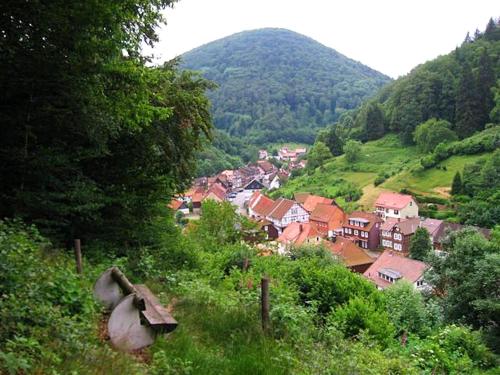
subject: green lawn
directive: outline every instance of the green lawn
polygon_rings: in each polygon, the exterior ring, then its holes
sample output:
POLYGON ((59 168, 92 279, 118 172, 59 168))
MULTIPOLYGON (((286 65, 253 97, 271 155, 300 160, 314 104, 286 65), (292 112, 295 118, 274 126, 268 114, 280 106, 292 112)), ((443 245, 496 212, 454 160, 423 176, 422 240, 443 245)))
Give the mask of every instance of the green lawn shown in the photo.
POLYGON ((407 188, 418 193, 433 195, 446 195, 445 191, 450 188, 452 180, 457 171, 462 172, 465 164, 472 163, 490 154, 482 154, 480 155, 460 155, 454 156, 440 163, 440 169, 436 168, 432 168, 427 170, 423 170, 416 165, 412 170, 407 170, 386 181, 381 187, 391 190, 398 191, 403 188, 407 188))

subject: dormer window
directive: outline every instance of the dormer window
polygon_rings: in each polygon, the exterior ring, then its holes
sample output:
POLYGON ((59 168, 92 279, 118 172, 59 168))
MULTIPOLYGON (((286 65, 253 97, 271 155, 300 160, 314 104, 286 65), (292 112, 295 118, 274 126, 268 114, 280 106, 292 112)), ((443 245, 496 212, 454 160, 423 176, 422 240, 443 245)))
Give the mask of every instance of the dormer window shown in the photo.
POLYGON ((378 272, 378 276, 383 279, 390 282, 391 283, 393 283, 402 278, 402 275, 397 271, 393 269, 389 268, 380 268, 378 272))

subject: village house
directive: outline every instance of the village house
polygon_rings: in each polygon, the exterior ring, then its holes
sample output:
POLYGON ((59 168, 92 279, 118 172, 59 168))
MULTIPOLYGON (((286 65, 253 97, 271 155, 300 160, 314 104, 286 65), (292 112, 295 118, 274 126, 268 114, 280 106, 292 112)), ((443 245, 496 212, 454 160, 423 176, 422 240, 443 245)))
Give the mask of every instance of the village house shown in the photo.
POLYGON ((266 219, 261 219, 257 221, 257 224, 258 228, 266 234, 265 239, 268 240, 273 240, 278 238, 279 236, 279 232, 277 228, 275 227, 273 223, 266 219))
POLYGON ((363 273, 374 263, 375 259, 371 257, 362 249, 355 244, 350 240, 344 237, 337 236, 331 241, 324 241, 323 244, 336 256, 349 268, 354 272, 363 273))
POLYGON ((188 215, 189 213, 189 209, 188 205, 184 200, 178 199, 172 199, 172 200, 168 206, 171 209, 175 212, 180 212, 184 214, 184 215, 188 215))
POLYGON ((267 160, 258 160, 257 163, 257 165, 263 175, 268 175, 276 171, 277 169, 277 167, 267 160))
POLYGON ((404 220, 389 218, 380 226, 380 232, 381 246, 387 249, 394 250, 406 255, 409 253, 410 239, 420 225, 420 218, 417 217, 404 220))
POLYGON ((424 272, 428 267, 426 263, 403 256, 387 250, 383 252, 371 266, 365 271, 363 275, 375 284, 378 289, 382 290, 400 280, 406 280, 412 284, 418 290, 422 290, 428 288, 423 278, 424 272))
POLYGON ((379 246, 380 230, 380 224, 384 221, 375 214, 357 211, 350 214, 343 225, 343 236, 350 239, 362 248, 373 250, 379 246))
MULTIPOLYGON (((433 246, 435 250, 440 251, 443 249, 443 245, 449 233, 459 231, 465 228, 466 226, 456 223, 452 223, 443 221, 436 231, 436 233, 433 239, 433 246)), ((477 227, 473 226, 473 228, 485 238, 490 240, 491 232, 489 229, 477 227)))
POLYGON ((253 179, 244 186, 244 190, 248 192, 256 191, 257 190, 261 190, 265 187, 263 183, 256 179, 253 179))
POLYGON ((279 247, 278 250, 280 254, 284 254, 288 251, 293 247, 298 247, 304 245, 318 245, 321 241, 321 237, 314 227, 314 226, 309 223, 305 223, 293 222, 286 227, 278 238, 279 247))
POLYGON ((421 227, 426 229, 428 231, 431 241, 432 244, 434 249, 436 245, 438 240, 438 234, 440 233, 440 229, 444 222, 444 221, 436 219, 429 218, 425 218, 427 219, 422 220, 420 224, 421 227))
POLYGON ((309 213, 298 203, 288 199, 280 198, 276 200, 266 216, 266 219, 273 223, 273 224, 278 230, 281 235, 282 231, 289 225, 294 222, 300 222, 305 223, 309 221, 309 213))
POLYGON ((270 180, 269 187, 270 190, 277 189, 279 188, 288 181, 289 175, 286 171, 281 170, 276 173, 270 176, 270 180))
POLYGON ((203 197, 202 201, 211 199, 217 202, 221 202, 225 200, 226 195, 226 191, 225 187, 221 184, 217 182, 213 184, 203 197))
POLYGON ((303 155, 307 152, 306 148, 298 148, 295 150, 291 150, 287 147, 286 146, 281 148, 278 152, 278 159, 284 161, 296 161, 299 157, 303 155))
POLYGON ((260 151, 259 149, 258 159, 263 160, 267 160, 269 156, 267 150, 261 149, 260 151))
POLYGON ((310 222, 322 236, 332 238, 337 235, 341 235, 343 232, 343 225, 346 218, 344 211, 338 206, 329 204, 319 203, 311 213, 309 220, 310 222))
POLYGON ((262 219, 266 217, 270 210, 273 206, 275 202, 271 199, 264 195, 259 191, 255 191, 250 198, 247 205, 249 217, 253 218, 262 219))
POLYGON ((418 217, 418 206, 414 198, 410 195, 388 192, 384 192, 380 194, 375 203, 376 214, 385 220, 387 218, 404 219, 414 217, 418 217))

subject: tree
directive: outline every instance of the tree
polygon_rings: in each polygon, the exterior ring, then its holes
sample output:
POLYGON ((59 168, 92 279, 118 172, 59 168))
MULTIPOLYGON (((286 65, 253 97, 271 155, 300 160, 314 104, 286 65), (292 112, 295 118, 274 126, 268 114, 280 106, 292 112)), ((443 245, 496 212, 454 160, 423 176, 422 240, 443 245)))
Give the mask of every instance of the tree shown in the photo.
POLYGON ((416 259, 422 261, 426 260, 427 256, 428 256, 432 249, 432 244, 430 238, 429 232, 424 227, 418 227, 414 234, 410 239, 409 253, 411 258, 416 259))
POLYGON ((332 155, 326 144, 318 140, 313 146, 309 152, 307 156, 307 169, 313 170, 322 165, 328 159, 332 158, 332 155))
POLYGON ((367 107, 366 111, 364 127, 364 133, 363 140, 373 140, 381 138, 385 133, 384 119, 384 115, 382 110, 379 104, 375 103, 370 103, 367 107))
POLYGON ((147 59, 141 56, 142 42, 151 45, 158 39, 155 30, 163 21, 161 11, 174 2, 169 0, 138 0, 86 2, 68 2, 55 0, 44 4, 36 2, 2 2, 0 6, 0 51, 0 95, 2 124, 0 138, 0 212, 2 216, 18 216, 39 225, 40 229, 63 242, 78 237, 137 243, 143 227, 157 214, 158 203, 176 191, 184 189, 192 177, 195 153, 201 146, 201 138, 210 136, 211 125, 205 90, 212 86, 196 75, 178 72, 174 64, 152 69, 144 64, 147 59))
POLYGON ((479 112, 481 107, 477 88, 470 65, 465 60, 462 64, 456 100, 455 121, 455 130, 461 139, 465 138, 471 135, 476 131, 481 129, 481 117, 479 112))
POLYGON ((495 73, 492 62, 487 50, 483 49, 480 56, 477 77, 477 81, 478 97, 480 108, 478 109, 479 113, 479 117, 478 122, 482 129, 485 125, 488 122, 490 113, 494 106, 494 96, 491 89, 495 86, 495 73))
POLYGON ((421 335, 428 331, 428 315, 423 298, 421 293, 415 289, 413 285, 407 281, 401 280, 388 288, 384 291, 387 310, 389 318, 396 328, 399 334, 409 333, 413 333, 421 335))
POLYGON ((482 327, 496 331, 497 339, 500 338, 498 330, 500 319, 498 312, 498 281, 500 277, 500 265, 499 260, 500 242, 497 235, 498 230, 494 231, 491 242, 487 240, 478 231, 472 228, 467 228, 460 231, 450 233, 443 246, 443 250, 447 253, 447 257, 439 257, 435 256, 430 259, 431 267, 427 279, 433 286, 439 294, 443 296, 443 303, 446 318, 452 322, 458 321, 470 324, 476 328, 482 327))
POLYGON ((462 194, 463 190, 463 186, 461 176, 459 171, 457 171, 453 179, 452 185, 451 188, 451 194, 454 195, 458 195, 462 194))
POLYGON ((324 142, 330 151, 333 156, 340 156, 343 152, 343 142, 337 134, 337 126, 333 125, 324 130, 320 131, 318 135, 317 140, 324 142))
POLYGON ((447 121, 433 118, 417 126, 414 133, 414 140, 417 146, 420 151, 426 153, 434 151, 437 145, 441 143, 449 143, 458 139, 457 135, 451 130, 451 124, 447 121))
POLYGON ((352 139, 347 141, 346 145, 344 147, 345 156, 346 160, 350 163, 353 163, 360 158, 361 154, 361 142, 352 139))

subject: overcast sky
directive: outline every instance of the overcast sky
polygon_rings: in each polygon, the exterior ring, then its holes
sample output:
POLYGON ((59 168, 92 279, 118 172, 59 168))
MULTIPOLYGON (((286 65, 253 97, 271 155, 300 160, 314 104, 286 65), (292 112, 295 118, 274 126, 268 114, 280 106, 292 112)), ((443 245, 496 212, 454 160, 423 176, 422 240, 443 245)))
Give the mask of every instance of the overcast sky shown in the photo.
POLYGON ((174 8, 166 10, 167 25, 159 29, 160 41, 153 50, 155 61, 162 62, 209 42, 241 31, 267 27, 285 28, 306 35, 335 50, 394 78, 407 73, 415 66, 452 50, 463 41, 468 30, 472 35, 476 28, 483 30, 489 18, 499 16, 500 4, 499 0, 477 0, 473 1, 451 0, 339 0, 181 0, 174 8))

